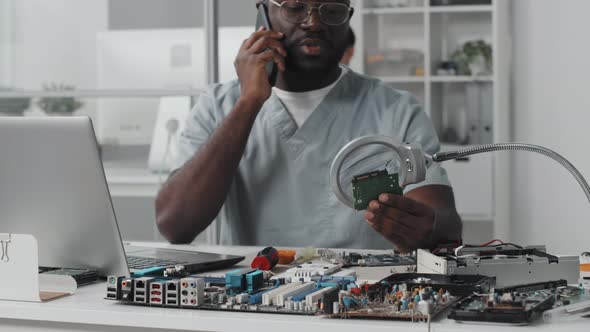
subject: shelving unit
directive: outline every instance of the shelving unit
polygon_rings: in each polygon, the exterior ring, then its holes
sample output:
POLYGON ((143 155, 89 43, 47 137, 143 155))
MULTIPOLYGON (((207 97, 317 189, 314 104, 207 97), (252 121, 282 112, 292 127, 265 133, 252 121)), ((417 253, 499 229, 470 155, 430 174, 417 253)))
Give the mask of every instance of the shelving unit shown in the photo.
POLYGON ((494 5, 463 5, 461 6, 431 6, 427 7, 427 10, 432 13, 467 13, 484 12, 488 12, 490 13, 494 11, 494 5))
POLYGON ((364 8, 362 11, 363 14, 417 14, 422 13, 425 11, 425 7, 402 7, 398 8, 364 8))
MULTIPOLYGON (((431 6, 431 0, 414 0, 409 7, 382 7, 388 2, 365 0, 355 2, 355 9, 358 14, 353 16, 351 24, 357 36, 356 55, 351 65, 354 70, 380 79, 394 87, 411 92, 423 103, 424 109, 431 118, 442 142, 443 150, 451 150, 472 145, 509 141, 509 131, 510 52, 509 0, 490 0, 488 4, 431 6), (466 42, 481 39, 492 45, 492 73, 476 76, 459 76, 437 75, 437 68, 442 61, 449 61, 452 53, 466 42), (404 58, 404 54, 413 56, 404 58)), ((454 188, 458 208, 464 220, 494 222, 495 236, 507 235, 510 203, 509 193, 509 160, 506 154, 475 156, 466 160, 444 163, 454 188)))

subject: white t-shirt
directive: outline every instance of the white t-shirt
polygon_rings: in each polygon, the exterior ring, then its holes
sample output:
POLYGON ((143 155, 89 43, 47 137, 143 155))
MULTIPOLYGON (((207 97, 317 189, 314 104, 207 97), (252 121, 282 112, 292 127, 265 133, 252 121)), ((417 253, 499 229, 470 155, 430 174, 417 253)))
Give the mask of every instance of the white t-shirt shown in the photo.
POLYGON ((341 69, 341 73, 338 79, 333 83, 321 89, 304 92, 291 92, 279 89, 273 86, 273 90, 276 95, 282 102, 296 123, 300 128, 307 119, 320 104, 334 87, 348 71, 349 69, 342 66, 341 69))

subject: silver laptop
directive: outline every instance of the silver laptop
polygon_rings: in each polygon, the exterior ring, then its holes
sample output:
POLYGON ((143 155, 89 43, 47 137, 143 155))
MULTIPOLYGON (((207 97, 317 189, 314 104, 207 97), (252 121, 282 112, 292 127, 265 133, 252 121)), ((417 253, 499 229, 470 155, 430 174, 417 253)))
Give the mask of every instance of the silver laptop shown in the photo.
MULTIPOLYGON (((71 268, 88 268, 98 270, 101 276, 115 275, 128 276, 131 270, 182 264, 190 273, 228 267, 244 259, 245 257, 186 251, 132 247, 124 248, 114 212, 91 121, 86 117, 56 117, 22 118, 0 117, 0 233, 34 234, 39 244, 39 266, 71 268)), ((152 221, 146 221, 145 227, 152 227, 152 221)))

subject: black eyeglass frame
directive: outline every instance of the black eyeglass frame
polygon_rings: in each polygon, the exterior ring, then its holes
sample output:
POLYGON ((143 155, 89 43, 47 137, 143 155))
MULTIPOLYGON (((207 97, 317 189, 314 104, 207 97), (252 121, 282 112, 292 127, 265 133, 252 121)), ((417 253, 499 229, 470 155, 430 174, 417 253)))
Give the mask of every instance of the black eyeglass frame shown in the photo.
POLYGON ((288 0, 285 0, 280 3, 274 0, 269 0, 269 2, 281 9, 281 17, 288 22, 294 24, 300 24, 306 22, 310 17, 314 9, 318 11, 320 19, 320 22, 329 26, 337 26, 342 25, 349 21, 352 14, 353 14, 354 10, 352 6, 341 3, 333 2, 313 2, 299 1, 295 1, 296 3, 300 3, 308 6, 307 15, 305 18, 298 22, 292 21, 284 17, 282 10, 283 5, 289 2, 288 0), (322 15, 321 7, 328 5, 333 5, 335 4, 340 6, 347 7, 348 12, 346 16, 342 22, 336 24, 325 22, 322 15))

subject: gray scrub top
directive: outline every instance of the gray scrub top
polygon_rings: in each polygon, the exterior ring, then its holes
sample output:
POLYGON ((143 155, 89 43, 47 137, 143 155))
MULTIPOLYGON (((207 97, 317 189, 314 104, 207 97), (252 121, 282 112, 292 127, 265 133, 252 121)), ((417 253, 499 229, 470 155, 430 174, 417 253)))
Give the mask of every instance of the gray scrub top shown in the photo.
MULTIPOLYGON (((381 81, 349 71, 335 86, 302 126, 298 127, 280 100, 273 93, 263 106, 255 121, 230 192, 218 217, 220 244, 243 245, 311 246, 318 248, 392 248, 392 244, 371 228, 363 219, 363 212, 357 212, 340 203, 331 190, 329 175, 330 166, 338 151, 350 141, 361 136, 379 134, 391 136, 405 142, 419 143, 428 154, 438 152, 440 145, 432 123, 419 104, 409 93, 391 88, 381 81)), ((233 108, 240 94, 239 81, 210 86, 199 98, 197 104, 191 112, 179 141, 177 167, 182 167, 204 144, 233 108)), ((361 151, 346 163, 343 169, 344 177, 351 177, 376 168, 394 171, 398 164, 391 152, 376 146, 361 151)), ((436 164, 428 170, 426 182, 406 187, 405 192, 426 185, 449 185, 446 172, 436 164)))

